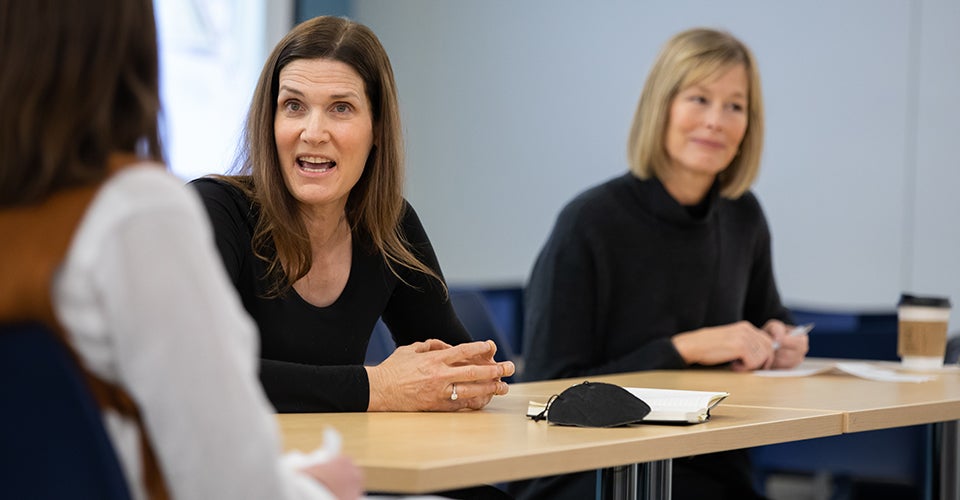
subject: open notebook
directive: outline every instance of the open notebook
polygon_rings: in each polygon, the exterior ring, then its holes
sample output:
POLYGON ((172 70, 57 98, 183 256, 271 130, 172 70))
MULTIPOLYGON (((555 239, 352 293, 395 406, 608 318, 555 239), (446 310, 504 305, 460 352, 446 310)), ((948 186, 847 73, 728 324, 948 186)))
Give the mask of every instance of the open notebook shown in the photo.
MULTIPOLYGON (((730 394, 726 392, 715 392, 625 387, 625 389, 646 403, 652 410, 641 421, 646 422, 685 423, 699 423, 708 419, 710 411, 730 394)), ((542 413, 546 407, 546 402, 538 402, 530 401, 528 407, 527 416, 532 418, 542 413)))

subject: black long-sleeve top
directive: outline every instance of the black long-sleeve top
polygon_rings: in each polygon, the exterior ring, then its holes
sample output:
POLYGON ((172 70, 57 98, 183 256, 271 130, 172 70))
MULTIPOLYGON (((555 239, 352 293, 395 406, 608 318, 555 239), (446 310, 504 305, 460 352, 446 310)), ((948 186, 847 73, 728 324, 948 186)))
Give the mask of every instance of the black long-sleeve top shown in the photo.
MULTIPOLYGON (((190 183, 200 194, 213 225, 217 245, 227 271, 247 311, 257 323, 260 334, 260 378, 269 399, 279 412, 366 411, 369 403, 369 382, 363 363, 372 331, 378 318, 382 316, 399 346, 435 337, 452 345, 470 341, 470 336, 460 322, 443 290, 434 279, 396 264, 395 268, 406 283, 399 280, 388 268, 384 259, 363 234, 354 234, 351 270, 344 290, 334 303, 324 308, 305 302, 293 288, 279 298, 265 298, 271 283, 265 280, 267 263, 253 254, 252 240, 259 211, 242 192, 224 181, 203 177, 190 183)), ((437 258, 419 219, 411 206, 407 203, 400 227, 411 250, 430 268, 441 273, 437 258)))
POLYGON ((760 204, 750 192, 734 200, 719 197, 716 185, 698 207, 684 207, 671 197, 657 179, 642 180, 626 173, 580 194, 563 209, 548 240, 538 258, 525 291, 524 381, 653 369, 682 368, 686 366, 670 339, 677 333, 747 320, 759 327, 772 317, 789 323, 790 313, 781 303, 773 275, 769 232, 760 204))
MULTIPOLYGON (((721 198, 716 183, 701 204, 686 208, 673 199, 657 179, 641 180, 628 173, 583 192, 564 208, 536 262, 525 292, 524 381, 657 369, 683 368, 687 366, 670 340, 677 333, 747 320, 759 327, 772 317, 790 323, 790 313, 781 303, 773 275, 769 232, 760 204, 750 192, 736 199, 721 198)), ((749 461, 744 449, 673 460, 674 498, 753 498, 749 461)), ((596 473, 587 472, 512 483, 511 490, 521 499, 575 499, 593 497, 596 473)))

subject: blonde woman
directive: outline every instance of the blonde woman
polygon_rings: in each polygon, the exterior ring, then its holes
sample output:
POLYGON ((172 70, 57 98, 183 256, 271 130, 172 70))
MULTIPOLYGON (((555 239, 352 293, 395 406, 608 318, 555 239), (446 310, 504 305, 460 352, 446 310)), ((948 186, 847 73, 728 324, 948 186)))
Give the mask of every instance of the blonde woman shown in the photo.
MULTIPOLYGON (((728 365, 735 370, 796 366, 807 352, 807 337, 786 335, 791 316, 780 300, 773 273, 769 230, 759 203, 749 189, 758 172, 763 140, 763 107, 757 63, 747 46, 726 32, 694 28, 676 35, 665 44, 647 79, 634 118, 628 146, 629 172, 581 193, 563 209, 536 262, 526 290, 524 344, 526 381, 653 369, 677 369, 695 365, 728 365)), ((753 495, 745 453, 741 451, 674 461, 674 498, 749 498, 753 495)), ((593 490, 593 473, 538 480, 525 485, 528 498, 582 498, 593 490)))

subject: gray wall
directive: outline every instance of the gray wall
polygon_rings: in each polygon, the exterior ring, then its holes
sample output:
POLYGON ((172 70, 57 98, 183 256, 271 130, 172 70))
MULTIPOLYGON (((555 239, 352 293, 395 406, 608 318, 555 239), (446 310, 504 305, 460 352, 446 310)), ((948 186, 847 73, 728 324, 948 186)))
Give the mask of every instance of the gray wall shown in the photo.
POLYGON ((585 188, 625 171, 625 138, 645 76, 661 44, 676 31, 698 25, 728 29, 752 47, 761 67, 767 113, 767 140, 761 176, 755 190, 764 206, 773 232, 775 265, 782 293, 789 305, 837 309, 877 310, 892 307, 901 290, 949 295, 960 301, 960 231, 954 219, 960 212, 960 175, 955 154, 960 104, 960 3, 952 0, 797 2, 683 0, 670 2, 547 0, 516 1, 353 0, 350 14, 376 31, 390 54, 398 80, 408 151, 407 194, 426 225, 451 284, 522 285, 563 203, 585 188))

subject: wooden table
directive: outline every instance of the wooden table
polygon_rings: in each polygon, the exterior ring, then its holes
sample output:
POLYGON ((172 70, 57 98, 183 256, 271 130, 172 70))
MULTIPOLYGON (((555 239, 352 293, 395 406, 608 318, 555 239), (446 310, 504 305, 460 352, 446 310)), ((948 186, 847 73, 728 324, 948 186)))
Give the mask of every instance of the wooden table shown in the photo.
POLYGON ((714 410, 708 422, 688 426, 646 425, 609 429, 590 429, 555 426, 533 421, 524 416, 531 395, 546 400, 548 383, 512 384, 512 394, 496 398, 482 411, 450 413, 381 413, 283 414, 278 416, 286 449, 311 450, 320 444, 323 428, 329 424, 343 435, 344 451, 364 470, 367 490, 403 493, 420 493, 645 462, 656 462, 676 457, 835 435, 842 433, 843 414, 832 410, 750 407, 723 403, 714 410))
POLYGON ((628 386, 731 392, 731 396, 715 409, 709 422, 688 426, 644 425, 611 429, 589 429, 552 426, 523 417, 529 400, 543 400, 584 378, 513 384, 509 395, 497 398, 483 411, 451 413, 378 413, 288 414, 278 416, 287 449, 309 450, 319 445, 324 425, 334 426, 344 437, 344 451, 364 469, 367 490, 419 493, 646 462, 657 463, 676 457, 892 427, 938 423, 942 428, 941 498, 957 498, 957 421, 960 417, 960 370, 946 370, 934 381, 922 383, 875 382, 846 375, 823 374, 799 378, 766 378, 719 369, 641 372, 588 378, 628 386))
MULTIPOLYGON (((933 471, 939 478, 939 498, 960 500, 960 405, 960 367, 953 365, 936 372, 936 380, 921 383, 872 381, 845 374, 824 373, 806 377, 786 378, 768 378, 746 373, 736 373, 723 369, 707 369, 672 371, 654 371, 590 377, 591 381, 603 381, 631 387, 651 387, 692 390, 725 391, 732 393, 720 406, 733 405, 832 411, 840 411, 843 416, 842 432, 849 433, 923 424, 934 424, 934 435, 938 437, 938 452, 934 458, 933 471)), ((556 393, 575 383, 582 382, 583 378, 519 384, 511 394, 556 393)), ((894 362, 869 362, 875 365, 894 368, 899 364, 894 362)), ((832 362, 838 360, 810 360, 816 362, 832 362)))
MULTIPOLYGON (((845 374, 824 373, 806 377, 782 378, 767 378, 748 373, 737 373, 724 369, 665 370, 590 377, 590 381, 605 381, 623 386, 715 391, 725 391, 732 394, 720 405, 737 405, 838 411, 844 413, 843 432, 847 433, 956 420, 960 418, 960 368, 952 367, 940 371, 936 380, 918 383, 872 381, 845 374)), ((581 377, 511 386, 511 394, 554 394, 573 384, 586 380, 581 377)), ((870 362, 879 366, 897 366, 894 362, 870 362)), ((828 360, 811 360, 819 363, 828 360)))

